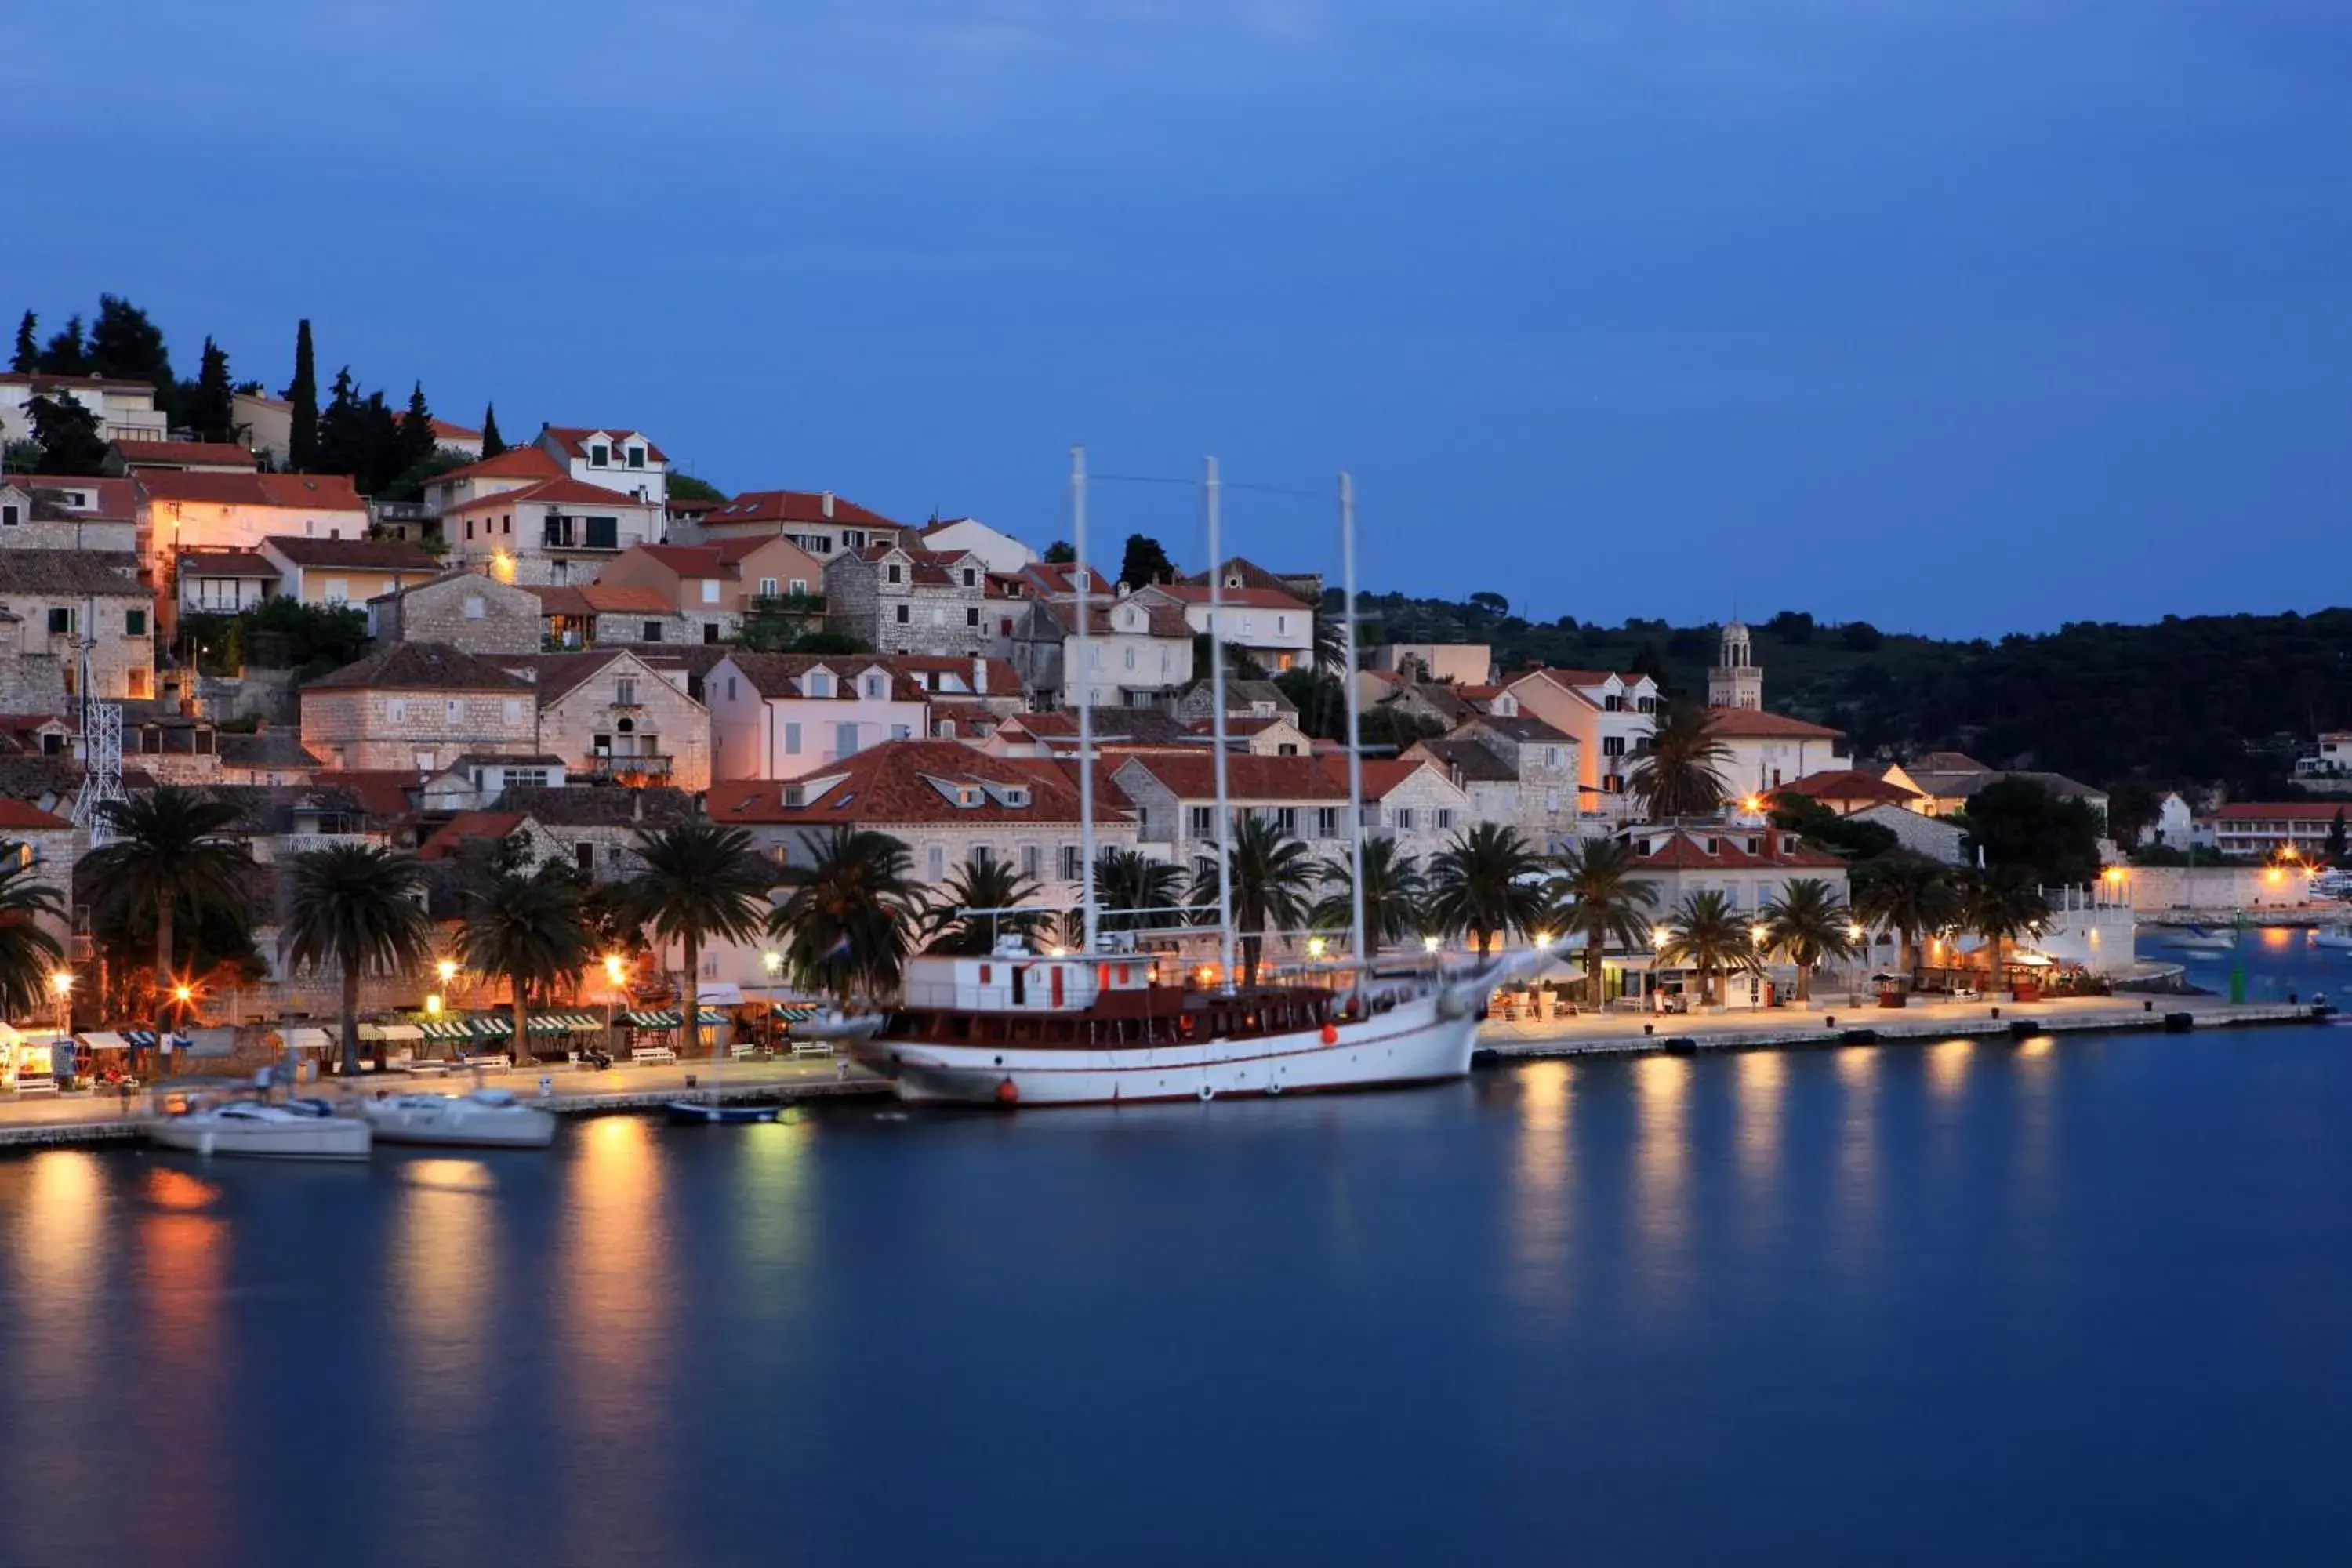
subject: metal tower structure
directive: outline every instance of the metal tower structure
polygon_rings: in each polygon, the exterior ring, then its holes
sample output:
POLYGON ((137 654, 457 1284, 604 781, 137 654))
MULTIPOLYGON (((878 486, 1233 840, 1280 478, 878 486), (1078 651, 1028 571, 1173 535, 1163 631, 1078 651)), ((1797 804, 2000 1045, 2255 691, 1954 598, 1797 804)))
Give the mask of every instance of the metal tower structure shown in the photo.
POLYGON ((122 755, 122 710, 119 704, 99 701, 94 698, 90 655, 96 642, 91 633, 95 605, 86 599, 82 615, 79 679, 84 774, 71 819, 86 834, 91 848, 104 845, 111 836, 100 808, 106 802, 124 799, 121 777, 122 755))

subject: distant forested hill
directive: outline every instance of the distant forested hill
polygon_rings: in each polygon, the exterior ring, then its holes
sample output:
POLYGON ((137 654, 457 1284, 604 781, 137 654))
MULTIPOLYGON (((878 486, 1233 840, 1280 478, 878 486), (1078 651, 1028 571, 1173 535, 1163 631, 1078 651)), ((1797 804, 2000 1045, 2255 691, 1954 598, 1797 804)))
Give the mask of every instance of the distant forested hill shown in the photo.
MULTIPOLYGON (((2297 742, 2326 728, 2352 728, 2352 610, 2334 609, 2309 616, 2171 617, 2147 626, 2079 622, 2052 634, 1961 643, 1882 633, 1864 622, 1828 626, 1801 613, 1783 613, 1751 628, 1769 708, 1845 728, 1860 753, 1957 748, 1995 765, 2043 767, 2108 785, 2133 778, 2160 784, 2224 781, 2236 792, 2284 790, 2297 742)), ((1368 647, 1381 641, 1486 641, 1506 669, 1537 662, 1582 668, 1646 668, 1681 695, 1703 697, 1720 628, 1633 620, 1617 626, 1524 621, 1496 594, 1460 604, 1393 595, 1366 597, 1368 647)))

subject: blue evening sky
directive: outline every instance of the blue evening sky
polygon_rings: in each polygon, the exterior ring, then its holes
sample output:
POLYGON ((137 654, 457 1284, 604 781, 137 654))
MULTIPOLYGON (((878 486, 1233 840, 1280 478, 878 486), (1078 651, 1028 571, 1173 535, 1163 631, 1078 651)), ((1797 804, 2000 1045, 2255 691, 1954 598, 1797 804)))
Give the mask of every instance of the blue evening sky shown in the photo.
MULTIPOLYGON (((1345 466, 1359 479, 1367 587, 1501 592, 1540 616, 1703 618, 1789 607, 1945 634, 2344 602, 2352 546, 2352 8, 2336 0, 1560 0, 1415 5, 1391 0, 117 0, 0 7, 6 210, 0 310, 40 310, 46 331, 111 289, 155 312, 186 373, 210 331, 243 374, 284 384, 295 317, 313 318, 322 359, 471 424, 492 397, 510 439, 551 422, 635 425, 723 487, 830 488, 903 520, 968 512, 1040 540, 1063 532, 1066 446, 1083 440, 1104 472, 1185 476, 1215 451, 1232 478, 1320 489, 1345 466)), ((1233 547, 1273 563, 1337 563, 1327 502, 1236 490, 1227 512, 1233 547)), ((1196 563, 1195 501, 1185 489, 1102 484, 1094 501, 1106 565, 1134 527, 1196 563)))

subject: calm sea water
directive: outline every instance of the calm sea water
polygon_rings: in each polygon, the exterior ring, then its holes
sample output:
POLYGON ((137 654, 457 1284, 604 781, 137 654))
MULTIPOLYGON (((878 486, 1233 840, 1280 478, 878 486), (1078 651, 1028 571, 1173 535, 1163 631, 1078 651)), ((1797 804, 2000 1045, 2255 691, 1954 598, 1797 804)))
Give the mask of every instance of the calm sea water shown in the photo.
MULTIPOLYGON (((1430 1092, 1136 1110, 888 1119, 859 1107, 782 1127, 681 1131, 616 1118, 572 1128, 551 1157, 381 1157, 364 1168, 263 1168, 114 1152, 0 1160, 0 1563, 1726 1563, 2346 1562, 2352 1539, 2352 1029, 2315 1028, 1528 1066, 1430 1092)), ((2263 984, 2352 991, 2352 959, 2285 948, 2262 956, 2263 984)))

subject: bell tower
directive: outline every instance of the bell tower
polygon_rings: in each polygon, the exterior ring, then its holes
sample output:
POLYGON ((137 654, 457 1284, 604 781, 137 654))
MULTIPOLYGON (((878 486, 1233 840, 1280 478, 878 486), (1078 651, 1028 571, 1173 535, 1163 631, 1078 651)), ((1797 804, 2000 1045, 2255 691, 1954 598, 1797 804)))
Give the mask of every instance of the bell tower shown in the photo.
POLYGON ((1736 618, 1726 624, 1722 635, 1718 662, 1709 672, 1708 703, 1709 707, 1761 710, 1762 671, 1754 662, 1748 629, 1736 618))

